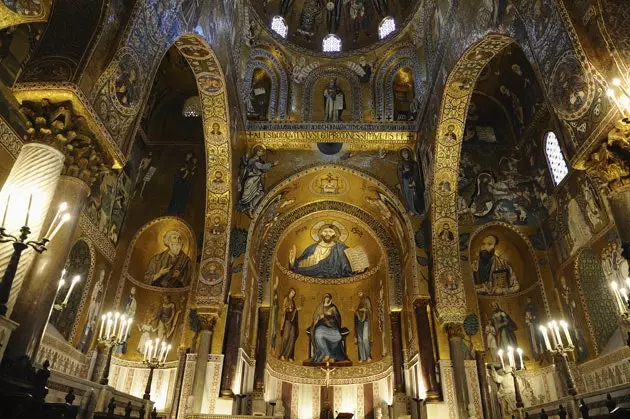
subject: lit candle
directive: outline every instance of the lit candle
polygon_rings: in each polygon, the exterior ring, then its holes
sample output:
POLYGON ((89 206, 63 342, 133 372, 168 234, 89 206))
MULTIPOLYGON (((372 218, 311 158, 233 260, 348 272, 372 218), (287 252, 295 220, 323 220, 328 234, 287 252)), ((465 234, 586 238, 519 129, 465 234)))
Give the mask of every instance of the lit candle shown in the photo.
POLYGON ((625 281, 629 289, 630 289, 630 276, 628 276, 625 281))
POLYGON ((130 326, 132 322, 132 320, 131 318, 127 320, 122 336, 122 340, 125 341, 126 341, 129 335, 130 326))
POLYGON ((63 278, 59 280, 57 292, 58 293, 65 284, 65 280, 63 278))
POLYGON ((163 360, 162 359, 162 363, 165 363, 168 355, 169 350, 170 352, 171 346, 172 345, 168 345, 166 348, 166 349, 163 360))
POLYGON ((498 351, 498 355, 500 359, 501 363, 503 369, 505 369, 505 366, 503 356, 503 349, 499 349, 498 351))
POLYGON ((66 222, 71 218, 70 214, 66 213, 61 217, 60 221, 57 225, 50 236, 46 238, 49 240, 49 241, 53 239, 53 238, 58 232, 64 224, 66 222))
POLYGON ((628 300, 628 293, 625 287, 622 287, 620 290, 621 294, 623 298, 623 300, 626 304, 627 306, 628 300))
POLYGON ((562 346, 563 344, 560 333, 557 321, 553 320, 552 323, 554 333, 557 339, 558 345, 562 346))
POLYGON ((147 341, 144 346, 144 360, 147 360, 148 358, 148 354, 150 345, 150 341, 147 341))
POLYGON ((30 211, 32 202, 32 198, 33 196, 31 193, 29 196, 28 206, 27 209, 25 222, 25 226, 28 226, 29 219, 30 215, 30 211))
POLYGON ((107 328, 106 330, 106 334, 105 338, 108 339, 110 338, 110 330, 112 313, 108 311, 107 316, 107 320, 106 324, 107 328))
POLYGON ((111 334, 113 322, 110 317, 109 319, 108 317, 107 324, 106 339, 110 339, 112 336, 112 332, 111 334))
POLYGON ((508 351, 508 360, 509 364, 512 368, 516 368, 515 367, 514 351, 513 347, 509 346, 507 347, 508 351))
POLYGON ((5 228, 6 219, 9 207, 11 196, 9 193, 7 199, 3 216, 2 223, 1 227, 5 228))
POLYGON ((152 357, 153 347, 152 343, 151 342, 147 342, 147 360, 149 360, 150 361, 152 357))
POLYGON ((120 314, 119 312, 115 312, 114 315, 114 322, 112 332, 113 335, 116 335, 116 330, 118 322, 119 316, 120 318, 120 314))
POLYGON ((163 358, 166 351, 166 343, 163 341, 162 340, 161 347, 159 356, 158 358, 160 362, 163 358))
POLYGON ((619 307, 621 313, 623 313, 626 311, 623 302, 619 293, 618 285, 616 281, 612 281, 611 284, 615 298, 619 307))
POLYGON ((562 327, 569 346, 573 346, 573 343, 571 337, 569 333, 567 321, 561 320, 560 323, 561 327, 562 327))
POLYGON ((153 358, 157 358, 157 354, 159 346, 159 342, 160 342, 159 338, 156 338, 155 341, 155 346, 153 356, 153 358))
POLYGON ((62 202, 64 203, 61 203, 56 214, 51 223, 48 230, 44 236, 44 238, 46 238, 50 237, 50 234, 55 226, 59 219, 66 210, 68 208, 68 204, 66 202, 62 202))
POLYGON ((555 350, 558 346, 558 342, 556 342, 556 337, 553 332, 553 326, 552 322, 548 322, 550 323, 547 323, 547 327, 549 330, 549 334, 551 337, 551 345, 555 350))
POLYGON ((520 366, 521 369, 524 369, 523 354, 523 350, 521 348, 517 348, 517 350, 516 350, 519 356, 520 366))
POLYGON ((543 336, 547 350, 551 351, 552 349, 549 339, 547 331, 547 328, 544 326, 540 326, 540 330, 543 336))
POLYGON ((73 277, 71 284, 65 298, 63 302, 64 305, 68 303, 70 296, 73 290, 73 289, 80 280, 80 276, 78 275, 77 275, 73 277))
POLYGON ((101 320, 102 318, 101 325, 99 335, 99 339, 102 339, 104 330, 104 328, 106 320, 106 315, 102 315, 101 320))
POLYGON ((118 339, 121 340, 122 340, 123 336, 123 334, 126 324, 126 316, 123 314, 120 318, 120 323, 118 335, 118 339))

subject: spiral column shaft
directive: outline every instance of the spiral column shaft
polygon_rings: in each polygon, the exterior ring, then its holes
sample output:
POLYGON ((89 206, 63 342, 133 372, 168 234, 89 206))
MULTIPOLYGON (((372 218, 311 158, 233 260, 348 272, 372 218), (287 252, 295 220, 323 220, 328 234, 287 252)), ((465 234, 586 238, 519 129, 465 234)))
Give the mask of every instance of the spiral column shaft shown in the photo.
MULTIPOLYGON (((21 227, 25 224, 29 199, 32 193, 32 202, 28 219, 28 225, 31 231, 29 239, 34 240, 40 239, 43 233, 42 228, 60 177, 64 161, 63 153, 47 145, 35 143, 30 143, 23 146, 0 193, 0 217, 4 216, 7 201, 10 197, 5 224, 7 233, 16 235, 21 227)), ((33 259, 33 250, 26 250, 22 256, 13 283, 8 303, 7 317, 9 317, 23 283, 26 273, 30 267, 33 259)), ((5 243, 0 245, 0 274, 4 272, 13 252, 13 247, 5 243)))

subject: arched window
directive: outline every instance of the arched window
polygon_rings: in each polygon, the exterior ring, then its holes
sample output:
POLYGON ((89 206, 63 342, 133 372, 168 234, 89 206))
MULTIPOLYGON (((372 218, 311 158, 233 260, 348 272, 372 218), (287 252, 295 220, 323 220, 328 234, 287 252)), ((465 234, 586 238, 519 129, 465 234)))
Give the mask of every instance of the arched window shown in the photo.
POLYGON ((341 38, 335 34, 328 34, 323 40, 323 52, 341 52, 341 47, 342 45, 341 38))
POLYGON ((379 25, 378 31, 379 33, 379 39, 383 39, 392 33, 396 31, 396 26, 394 18, 388 16, 383 19, 379 25))
POLYGON ((558 139, 555 133, 549 131, 545 136, 545 152, 549 168, 556 186, 561 183, 568 173, 568 165, 560 147, 558 139))
POLYGON ((286 38, 288 33, 288 26, 284 18, 281 16, 276 15, 272 19, 271 25, 271 29, 283 38, 286 38))

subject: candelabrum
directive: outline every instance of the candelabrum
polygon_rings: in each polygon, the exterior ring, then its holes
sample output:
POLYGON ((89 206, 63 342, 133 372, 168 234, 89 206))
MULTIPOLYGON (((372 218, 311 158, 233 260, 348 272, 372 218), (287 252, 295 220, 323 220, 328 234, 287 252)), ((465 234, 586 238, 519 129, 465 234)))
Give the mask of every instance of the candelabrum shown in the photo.
POLYGON ((171 345, 166 343, 165 341, 160 342, 160 341, 157 337, 155 340, 146 342, 145 346, 143 363, 150 369, 143 399, 150 400, 150 393, 152 384, 154 369, 164 368, 168 354, 171 349, 171 345))
POLYGON ((100 384, 107 385, 109 380, 108 381, 112 356, 114 348, 125 344, 128 337, 132 319, 118 313, 109 312, 101 317, 102 318, 98 342, 105 347, 108 348, 107 358, 100 384))
POLYGON ((6 223, 7 216, 12 195, 8 195, 0 228, 0 243, 12 243, 14 250, 6 269, 0 287, 0 315, 6 315, 8 308, 8 301, 15 276, 18 268, 22 253, 30 247, 38 253, 42 253, 47 249, 47 245, 65 222, 69 220, 70 216, 66 211, 68 207, 66 203, 62 203, 47 233, 39 240, 27 240, 31 234, 31 228, 28 226, 31 209, 33 195, 30 194, 27 207, 25 223, 19 230, 20 234, 15 236, 7 232, 6 223))
POLYGON ((514 383, 516 407, 519 409, 525 408, 523 402, 519 384, 516 373, 519 370, 525 370, 525 365, 523 361, 523 352, 521 348, 514 348, 511 346, 507 346, 507 364, 505 364, 503 349, 499 349, 498 353, 504 373, 511 375, 514 383), (518 354, 518 363, 516 359, 515 353, 518 354))
POLYGON ((547 327, 539 326, 544 339, 546 349, 552 356, 554 363, 560 372, 565 375, 569 395, 576 395, 577 393, 575 378, 569 364, 568 357, 573 351, 575 347, 573 343, 567 322, 563 320, 559 321, 553 320, 548 323, 547 327), (561 327, 563 331, 562 335, 560 332, 561 327), (562 337, 564 334, 564 340, 562 337))

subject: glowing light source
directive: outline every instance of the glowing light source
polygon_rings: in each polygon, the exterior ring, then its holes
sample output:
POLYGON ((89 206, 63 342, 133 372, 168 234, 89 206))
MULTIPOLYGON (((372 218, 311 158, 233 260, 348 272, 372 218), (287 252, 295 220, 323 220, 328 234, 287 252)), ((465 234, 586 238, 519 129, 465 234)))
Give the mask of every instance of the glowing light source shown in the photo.
POLYGON ((288 26, 284 18, 281 16, 276 15, 272 18, 271 25, 271 29, 276 33, 283 38, 286 38, 288 34, 288 26))
POLYGON ((188 98, 184 103, 182 110, 182 115, 185 117, 200 117, 202 114, 202 108, 200 98, 197 94, 188 98))
POLYGON ((341 52, 342 42, 340 37, 334 34, 330 34, 323 38, 323 52, 341 52))
POLYGON ((568 166, 559 144, 557 137, 554 132, 548 132, 545 137, 545 151, 548 163, 555 185, 557 185, 568 175, 568 166))
POLYGON ((383 39, 392 33, 396 31, 396 24, 394 18, 388 16, 383 19, 379 25, 378 31, 380 40, 381 39, 383 39))

